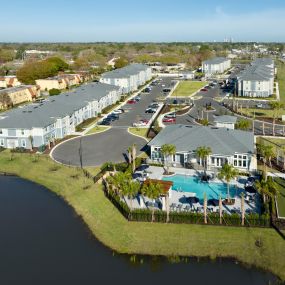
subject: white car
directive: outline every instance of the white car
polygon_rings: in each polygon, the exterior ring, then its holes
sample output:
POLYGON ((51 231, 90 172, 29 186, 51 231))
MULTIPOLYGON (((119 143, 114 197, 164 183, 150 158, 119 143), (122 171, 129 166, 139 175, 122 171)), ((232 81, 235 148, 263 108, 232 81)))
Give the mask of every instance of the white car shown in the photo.
POLYGON ((116 110, 114 110, 113 113, 116 114, 122 114, 124 112, 122 110, 118 109, 116 110))
POLYGON ((147 120, 141 120, 141 121, 134 123, 133 122, 133 127, 138 127, 147 126, 148 122, 147 120))

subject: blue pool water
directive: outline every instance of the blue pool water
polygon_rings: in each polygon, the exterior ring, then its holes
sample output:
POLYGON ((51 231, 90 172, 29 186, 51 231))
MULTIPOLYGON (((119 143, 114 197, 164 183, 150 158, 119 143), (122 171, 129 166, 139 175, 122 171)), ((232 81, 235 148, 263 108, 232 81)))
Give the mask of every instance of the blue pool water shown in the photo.
MULTIPOLYGON (((201 182, 198 177, 182 175, 177 175, 169 177, 165 177, 161 180, 168 181, 172 181, 174 184, 172 188, 173 190, 185 192, 191 192, 196 193, 196 197, 203 201, 205 192, 207 195, 207 199, 219 199, 219 197, 223 198, 227 198, 227 184, 223 183, 215 183, 211 182, 209 183, 201 182)), ((233 197, 239 195, 241 189, 240 189, 233 185, 230 185, 230 196, 233 197)))

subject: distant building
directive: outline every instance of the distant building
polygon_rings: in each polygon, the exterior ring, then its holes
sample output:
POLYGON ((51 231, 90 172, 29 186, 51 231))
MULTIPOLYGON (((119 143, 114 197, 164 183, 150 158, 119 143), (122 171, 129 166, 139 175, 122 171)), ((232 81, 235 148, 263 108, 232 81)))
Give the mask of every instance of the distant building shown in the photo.
POLYGON ((0 76, 0 88, 16 87, 17 86, 21 85, 21 84, 18 80, 16 76, 0 76))
POLYGON ((237 120, 237 117, 233 116, 226 115, 223 115, 219 116, 215 116, 214 119, 214 123, 216 127, 221 128, 235 129, 235 125, 237 120))
POLYGON ((36 86, 32 85, 20 85, 22 86, 13 87, 0 90, 0 109, 5 109, 26 102, 30 102, 36 99, 40 94, 39 90, 36 86))
POLYGON ((254 61, 243 71, 237 76, 238 84, 238 95, 248 97, 268 97, 274 94, 274 77, 275 73, 274 62, 271 58, 259 58, 254 61))
POLYGON ((135 91, 139 88, 139 86, 143 85, 149 80, 152 78, 152 74, 151 67, 141 64, 131 64, 129 65, 119 69, 114 70, 109 72, 103 73, 101 79, 100 77, 100 82, 113 85, 118 86, 121 88, 123 93, 127 93, 135 91))
POLYGON ((231 60, 227 58, 221 57, 218 57, 208 60, 202 62, 202 72, 207 76, 215 74, 221 74, 231 67, 231 60))
POLYGON ((56 89, 63 90, 79 84, 83 81, 83 77, 79 74, 62 74, 57 76, 51 77, 44 79, 40 79, 36 80, 36 84, 39 86, 41 91, 48 91, 52 89, 56 89))
POLYGON ((96 117, 103 109, 119 100, 121 96, 120 88, 116 86, 99 83, 92 83, 79 87, 72 91, 56 96, 50 97, 42 102, 30 104, 25 106, 16 108, 2 113, 0 113, 0 147, 13 148, 20 147, 28 149, 35 148, 48 144, 56 139, 61 139, 68 135, 73 134, 77 125, 89 118, 96 117))
POLYGON ((187 80, 191 80, 195 78, 195 71, 180 71, 179 73, 178 71, 178 76, 183 79, 187 80))

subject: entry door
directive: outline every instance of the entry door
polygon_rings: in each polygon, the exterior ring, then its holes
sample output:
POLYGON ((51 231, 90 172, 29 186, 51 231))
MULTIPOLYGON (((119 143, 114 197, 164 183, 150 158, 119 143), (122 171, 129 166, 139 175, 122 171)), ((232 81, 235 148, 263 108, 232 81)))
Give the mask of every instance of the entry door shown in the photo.
POLYGON ((18 140, 14 139, 7 139, 7 148, 13 149, 14 148, 18 147, 19 145, 18 144, 18 140))

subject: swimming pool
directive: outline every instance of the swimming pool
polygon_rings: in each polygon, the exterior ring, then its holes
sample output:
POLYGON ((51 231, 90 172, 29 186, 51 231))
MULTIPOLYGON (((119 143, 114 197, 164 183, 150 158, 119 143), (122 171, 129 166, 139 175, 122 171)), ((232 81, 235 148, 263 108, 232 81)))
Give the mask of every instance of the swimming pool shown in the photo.
MULTIPOLYGON (((196 197, 203 201, 204 197, 205 192, 208 200, 213 199, 219 199, 220 195, 222 199, 227 198, 227 184, 223 183, 218 183, 208 182, 210 183, 201 182, 199 178, 194 176, 178 175, 169 177, 165 177, 161 180, 168 181, 172 181, 174 184, 172 189, 177 191, 188 192, 196 193, 196 197)), ((233 197, 239 195, 241 189, 233 185, 230 185, 230 196, 233 197)))

